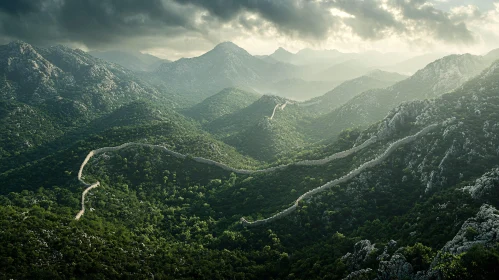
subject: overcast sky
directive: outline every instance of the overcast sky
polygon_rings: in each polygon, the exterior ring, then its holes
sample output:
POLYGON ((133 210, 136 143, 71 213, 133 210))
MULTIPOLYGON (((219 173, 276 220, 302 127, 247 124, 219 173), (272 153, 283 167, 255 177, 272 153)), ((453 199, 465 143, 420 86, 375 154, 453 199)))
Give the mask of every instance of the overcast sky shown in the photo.
POLYGON ((200 55, 222 41, 232 41, 253 54, 268 54, 281 46, 294 52, 307 47, 315 49, 337 49, 341 51, 376 50, 386 52, 430 52, 434 51, 483 53, 499 46, 499 0, 8 0, 0 2, 0 44, 18 39, 37 45, 65 44, 87 50, 127 49, 151 53, 161 57, 173 59, 200 55))

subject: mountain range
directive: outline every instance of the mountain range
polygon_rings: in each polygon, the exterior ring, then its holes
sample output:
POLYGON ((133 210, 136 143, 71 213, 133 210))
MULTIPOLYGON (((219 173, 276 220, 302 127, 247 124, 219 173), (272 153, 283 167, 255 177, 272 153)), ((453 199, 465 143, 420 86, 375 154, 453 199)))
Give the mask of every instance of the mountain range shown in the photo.
MULTIPOLYGON (((385 54, 373 52, 347 54, 336 51, 316 51, 308 49, 293 54, 281 48, 271 55, 267 56, 253 56, 245 50, 230 42, 223 42, 210 51, 198 57, 181 59, 170 63, 164 63, 151 75, 142 75, 143 78, 156 85, 160 85, 170 92, 183 95, 195 100, 203 99, 218 92, 227 87, 238 87, 264 94, 273 94, 298 100, 302 100, 322 95, 344 81, 360 77, 378 68, 393 65, 394 69, 404 68, 416 70, 414 66, 415 62, 407 59, 407 55, 401 54, 385 54)), ((429 60, 421 58, 416 61, 421 65, 422 61, 429 60)))
POLYGON ((397 73, 386 72, 379 70, 375 70, 363 76, 344 82, 336 87, 332 90, 320 96, 305 102, 312 105, 307 108, 319 113, 329 112, 338 107, 339 107, 357 95, 369 90, 376 89, 386 88, 408 77, 397 73))
POLYGON ((157 69, 161 64, 172 62, 166 59, 162 59, 149 54, 145 54, 138 52, 125 51, 113 50, 107 51, 90 51, 89 54, 93 56, 104 60, 110 62, 118 64, 128 69, 135 71, 153 71, 157 69))
POLYGON ((340 61, 341 52, 305 50, 294 55, 282 49, 267 57, 256 57, 231 43, 223 43, 200 57, 165 63, 150 72, 97 58, 86 52, 61 46, 39 47, 18 41, 0 47, 0 272, 0 278, 12 279, 107 278, 204 279, 495 279, 499 261, 499 169, 499 51, 493 51, 485 55, 449 55, 430 63, 410 76, 371 68, 376 62, 375 58, 364 68, 355 57, 340 61), (264 93, 272 84, 295 80, 317 87, 316 81, 303 78, 315 66, 298 64, 296 57, 322 57, 337 61, 315 69, 316 75, 341 63, 362 70, 319 96, 303 102, 264 93))
POLYGON ((359 94, 341 106, 329 113, 321 116, 315 121, 313 131, 320 132, 316 139, 337 135, 341 130, 352 127, 365 126, 383 118, 391 109, 404 102, 415 100, 421 100, 434 98, 458 88, 470 79, 474 77, 489 66, 493 61, 490 56, 477 56, 466 54, 464 55, 453 55, 445 57, 434 62, 417 72, 412 76, 393 85, 385 89, 376 89, 367 91, 359 94))
POLYGON ((207 97, 214 94, 227 87, 240 87, 252 89, 258 91, 260 86, 286 78, 297 76, 300 72, 299 68, 295 66, 279 62, 271 63, 255 57, 251 55, 245 50, 230 42, 226 42, 218 45, 212 50, 199 57, 193 58, 184 58, 171 63, 163 64, 160 66, 151 79, 154 83, 164 85, 170 92, 178 92, 187 95, 193 95, 197 98, 207 97))

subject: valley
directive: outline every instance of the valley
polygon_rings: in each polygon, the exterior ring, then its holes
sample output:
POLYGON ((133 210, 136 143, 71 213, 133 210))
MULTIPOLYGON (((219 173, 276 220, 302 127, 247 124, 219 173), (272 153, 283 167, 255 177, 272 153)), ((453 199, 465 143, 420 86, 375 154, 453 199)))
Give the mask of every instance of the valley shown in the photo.
POLYGON ((240 279, 415 279, 447 279, 495 264, 499 239, 488 233, 498 231, 497 169, 499 150, 499 63, 496 51, 481 55, 424 56, 437 59, 413 73, 386 72, 378 69, 411 69, 418 64, 403 55, 304 50, 293 54, 281 49, 268 56, 256 56, 228 41, 197 57, 169 61, 132 52, 108 52, 90 53, 61 46, 39 47, 19 41, 0 46, 0 144, 0 246, 0 277, 57 279, 69 274, 77 278, 240 279), (309 98, 288 98, 296 93, 268 90, 281 81, 309 98), (341 79, 326 78, 340 67, 346 67, 341 79), (318 93, 319 85, 333 85, 318 93), (358 64, 370 57, 369 63, 358 64), (308 85, 317 90, 308 92, 308 85))

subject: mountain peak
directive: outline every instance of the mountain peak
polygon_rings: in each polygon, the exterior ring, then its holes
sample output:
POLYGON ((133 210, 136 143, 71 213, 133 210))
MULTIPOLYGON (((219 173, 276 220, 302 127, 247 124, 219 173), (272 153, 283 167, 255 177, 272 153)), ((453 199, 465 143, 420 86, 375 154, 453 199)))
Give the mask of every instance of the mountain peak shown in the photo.
POLYGON ((279 47, 274 53, 270 55, 270 57, 282 62, 291 62, 293 59, 294 54, 288 51, 281 47, 279 47))
POLYGON ((282 47, 280 47, 272 54, 282 54, 291 55, 292 53, 282 47))
POLYGON ((21 53, 22 54, 33 52, 35 52, 34 48, 29 44, 23 41, 19 40, 15 40, 7 44, 8 48, 13 51, 17 51, 21 53))
POLYGON ((35 59, 39 59, 43 58, 41 56, 35 48, 31 45, 23 41, 18 40, 10 42, 6 45, 2 46, 6 52, 6 57, 21 57, 35 59))
POLYGON ((226 41, 226 42, 219 43, 218 46, 217 44, 213 50, 217 51, 232 52, 247 52, 247 51, 230 41, 226 41))

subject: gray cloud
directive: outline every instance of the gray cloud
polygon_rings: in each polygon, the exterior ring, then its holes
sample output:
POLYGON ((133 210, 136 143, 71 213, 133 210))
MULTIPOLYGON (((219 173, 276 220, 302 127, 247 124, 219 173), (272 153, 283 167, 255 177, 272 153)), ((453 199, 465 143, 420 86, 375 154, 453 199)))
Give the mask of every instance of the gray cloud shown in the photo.
POLYGON ((406 31, 406 29, 403 23, 396 20, 393 14, 386 10, 380 7, 379 3, 376 1, 337 0, 334 5, 339 9, 344 11, 356 17, 353 18, 346 18, 345 23, 350 26, 355 33, 362 38, 367 39, 381 39, 387 36, 387 33, 402 33, 406 31))
POLYGON ((189 17, 189 9, 178 7, 167 2, 165 3, 159 0, 142 1, 116 0, 90 0, 86 1, 66 1, 61 10, 60 24, 62 25, 70 38, 74 40, 80 40, 85 43, 93 45, 97 45, 103 43, 109 43, 118 38, 134 37, 156 33, 163 35, 172 35, 180 31, 179 29, 186 29, 191 30, 195 29, 194 25, 189 17))
POLYGON ((273 23, 281 31, 287 34, 295 34, 299 36, 307 38, 322 39, 327 36, 329 30, 335 26, 336 19, 329 13, 327 8, 331 3, 306 0, 240 0, 236 1, 228 0, 207 1, 203 0, 173 0, 178 3, 194 5, 205 9, 215 16, 225 21, 229 21, 235 18, 239 14, 244 11, 256 13, 264 19, 273 23))
MULTIPOLYGON (((96 47, 104 45, 120 44, 124 40, 129 40, 134 38, 153 35, 164 36, 174 36, 197 30, 191 16, 198 10, 176 4, 170 1, 152 0, 143 1, 125 0, 84 0, 80 1, 48 0, 24 0, 16 4, 0 4, 0 36, 19 39, 38 44, 50 44, 55 42, 74 42, 81 43, 90 47, 96 47)), ((11 3, 16 1, 6 1, 11 3)))
MULTIPOLYGON (((393 34, 400 34, 415 35, 414 32, 428 35, 432 35, 435 39, 452 43, 468 43, 473 41, 473 36, 464 23, 450 17, 450 15, 426 4, 427 0, 390 0, 388 4, 392 8, 402 11, 403 19, 396 19, 393 13, 381 7, 381 1, 375 0, 336 0, 322 1, 300 0, 242 0, 238 1, 228 0, 207 1, 203 0, 173 0, 179 3, 193 5, 204 8, 213 15, 224 21, 231 21, 239 14, 244 11, 256 13, 266 20, 273 23, 281 31, 287 34, 296 34, 300 37, 310 38, 320 40, 325 38, 329 35, 329 31, 341 31, 338 22, 343 22, 356 34, 363 39, 376 40, 382 39, 393 34), (354 17, 341 19, 332 15, 329 11, 332 7, 350 14, 354 17)), ((243 22, 243 26, 247 26, 247 22, 243 22)))
POLYGON ((414 21, 417 26, 417 29, 421 29, 428 32, 438 39, 452 43, 469 43, 474 41, 474 38, 471 32, 463 22, 451 19, 450 15, 429 5, 424 5, 428 2, 425 0, 392 0, 391 2, 393 6, 399 8, 402 12, 404 19, 414 21))
POLYGON ((427 0, 389 0, 388 5, 390 9, 383 8, 379 0, 215 0, 33 0, 18 0, 16 1, 0 1, 0 41, 18 39, 37 44, 71 43, 84 45, 91 48, 111 48, 126 45, 133 48, 161 47, 161 43, 176 42, 176 46, 186 38, 192 43, 204 48, 207 42, 217 43, 218 40, 231 40, 231 38, 217 36, 217 30, 224 24, 228 23, 237 28, 233 32, 223 33, 227 36, 235 36, 245 30, 251 34, 264 34, 271 27, 285 36, 306 42, 320 42, 335 34, 351 32, 365 40, 380 40, 393 35, 403 35, 412 40, 430 36, 434 39, 455 44, 470 43, 475 39, 465 23, 466 19, 462 16, 451 15, 426 4, 427 0), (332 8, 338 9, 353 16, 343 18, 329 13, 332 8), (392 10, 399 11, 401 17, 396 16, 392 10), (257 17, 247 17, 252 13, 257 17))
POLYGON ((39 8, 40 2, 36 1, 24 0, 19 0, 15 1, 4 1, 0 2, 0 10, 1 10, 9 14, 23 14, 29 12, 35 11, 40 9, 39 8))

